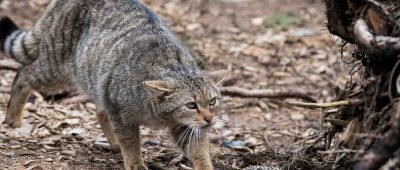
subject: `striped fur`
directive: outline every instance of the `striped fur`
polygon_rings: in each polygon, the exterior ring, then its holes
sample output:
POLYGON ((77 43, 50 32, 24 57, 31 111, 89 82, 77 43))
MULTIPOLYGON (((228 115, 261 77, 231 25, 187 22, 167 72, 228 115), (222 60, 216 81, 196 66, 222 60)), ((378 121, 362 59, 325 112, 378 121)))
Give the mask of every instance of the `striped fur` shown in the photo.
POLYGON ((216 100, 221 97, 216 84, 226 76, 226 72, 222 71, 204 74, 200 71, 187 49, 181 44, 154 13, 138 2, 133 0, 53 0, 43 15, 31 29, 25 32, 17 29, 7 32, 0 32, 0 36, 7 34, 4 44, 4 50, 6 54, 25 65, 18 73, 15 79, 6 115, 5 123, 11 126, 21 126, 22 120, 22 110, 29 93, 34 90, 46 92, 69 88, 75 89, 87 94, 97 106, 97 116, 100 124, 113 150, 122 150, 125 169, 146 169, 141 156, 140 145, 139 126, 144 125, 168 128, 180 147, 194 163, 194 169, 212 169, 206 131, 216 120, 211 118, 217 113, 216 100))

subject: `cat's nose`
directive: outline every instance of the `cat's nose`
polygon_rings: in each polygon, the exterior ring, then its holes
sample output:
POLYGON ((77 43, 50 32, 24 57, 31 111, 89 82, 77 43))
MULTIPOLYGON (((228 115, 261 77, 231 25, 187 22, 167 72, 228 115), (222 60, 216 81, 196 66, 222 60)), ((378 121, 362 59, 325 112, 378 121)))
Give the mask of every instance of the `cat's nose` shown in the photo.
POLYGON ((204 120, 208 123, 212 123, 211 122, 213 118, 212 116, 204 116, 204 120))

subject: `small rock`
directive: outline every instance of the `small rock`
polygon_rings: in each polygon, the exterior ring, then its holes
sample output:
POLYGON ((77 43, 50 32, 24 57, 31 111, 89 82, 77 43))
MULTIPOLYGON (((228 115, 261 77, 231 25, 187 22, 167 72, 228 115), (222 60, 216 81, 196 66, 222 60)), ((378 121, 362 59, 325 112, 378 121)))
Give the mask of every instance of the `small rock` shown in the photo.
POLYGON ((61 153, 66 155, 75 156, 76 155, 76 151, 74 150, 65 150, 61 151, 61 153))
POLYGON ((96 141, 94 144, 97 146, 101 147, 108 148, 110 147, 109 143, 101 141, 96 141))
POLYGON ((248 48, 244 49, 243 53, 246 55, 254 56, 257 57, 266 56, 268 55, 268 51, 266 49, 255 46, 249 46, 248 48))
POLYGON ((15 152, 14 151, 8 152, 1 152, 0 150, 0 153, 6 156, 10 157, 15 155, 15 152))
POLYGON ((187 31, 194 31, 194 30, 202 27, 202 25, 198 23, 193 23, 186 26, 186 28, 187 31))
POLYGON ((94 161, 99 162, 106 162, 106 159, 96 158, 94 158, 94 161))
POLYGON ((27 138, 31 136, 31 133, 33 129, 33 125, 26 122, 24 122, 22 126, 18 128, 12 129, 7 129, 6 135, 13 138, 26 137, 27 137, 27 138))
POLYGON ((245 140, 247 146, 252 146, 257 144, 257 139, 254 137, 249 137, 249 138, 245 140))
POLYGON ((47 141, 42 141, 37 144, 46 145, 53 145, 56 143, 54 141, 46 140, 47 141))
POLYGON ((245 147, 246 143, 245 141, 239 140, 231 140, 233 141, 228 140, 224 140, 223 142, 223 146, 236 149, 240 149, 244 147, 245 147))
POLYGON ((292 113, 290 116, 291 119, 294 120, 304 120, 304 115, 299 113, 292 113))
POLYGON ((0 140, 4 140, 8 139, 8 137, 1 133, 0 134, 0 140))
POLYGON ((257 18, 252 18, 251 21, 252 25, 255 26, 259 26, 263 24, 263 20, 265 20, 261 17, 255 17, 257 18))
POLYGON ((39 132, 37 134, 38 137, 44 137, 50 135, 50 131, 46 128, 41 128, 39 132))
POLYGON ((114 164, 118 163, 119 162, 115 159, 109 159, 110 162, 114 164))
POLYGON ((80 120, 81 119, 75 118, 73 119, 65 119, 64 122, 70 125, 75 125, 79 124, 80 120))
POLYGON ((10 149, 16 149, 21 148, 21 145, 13 145, 8 147, 12 148, 10 149))
POLYGON ((85 130, 87 129, 81 128, 75 128, 71 130, 71 132, 70 130, 68 134, 77 135, 79 135, 87 131, 85 130))
POLYGON ((96 108, 95 104, 91 103, 87 103, 85 104, 86 108, 94 110, 96 110, 96 108))
POLYGON ((185 170, 192 170, 192 168, 187 166, 187 165, 184 164, 180 164, 180 167, 185 170))
POLYGON ((225 123, 221 121, 217 121, 213 127, 217 129, 221 129, 222 128, 225 126, 225 123))
POLYGON ((54 160, 51 158, 46 158, 45 161, 49 162, 53 162, 54 160))
POLYGON ((292 30, 288 33, 292 36, 299 37, 312 36, 316 34, 317 33, 313 30, 306 28, 297 28, 299 29, 292 30))

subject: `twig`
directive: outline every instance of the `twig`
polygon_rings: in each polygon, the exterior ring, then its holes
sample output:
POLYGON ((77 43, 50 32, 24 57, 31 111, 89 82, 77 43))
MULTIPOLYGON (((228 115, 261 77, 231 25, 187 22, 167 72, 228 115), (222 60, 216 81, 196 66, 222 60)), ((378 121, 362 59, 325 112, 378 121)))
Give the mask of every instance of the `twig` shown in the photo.
POLYGON ((275 90, 269 89, 257 89, 251 90, 243 88, 237 87, 221 87, 220 90, 221 94, 225 95, 234 96, 246 97, 265 98, 290 98, 288 97, 299 98, 304 99, 310 101, 317 101, 314 99, 309 95, 310 93, 300 89, 273 89, 275 90))
POLYGON ((337 108, 333 108, 335 109, 330 109, 325 112, 328 114, 335 113, 339 112, 339 109, 337 108))
POLYGON ((363 153, 363 152, 359 150, 343 149, 341 150, 335 150, 321 151, 317 151, 318 153, 323 154, 327 154, 342 153, 363 153))
POLYGON ((312 135, 305 138, 301 140, 295 142, 289 145, 287 148, 291 148, 293 146, 297 145, 297 144, 306 142, 308 140, 317 139, 322 136, 323 136, 324 132, 321 133, 312 135))
POLYGON ((376 142, 374 144, 367 154, 364 155, 362 160, 357 163, 354 168, 356 170, 367 170, 378 169, 387 162, 400 147, 400 137, 399 139, 400 133, 400 103, 398 103, 387 113, 392 113, 391 127, 385 134, 383 138, 376 142))
POLYGON ((324 118, 323 120, 328 122, 334 125, 342 126, 343 127, 347 126, 348 122, 343 120, 337 119, 324 118))
POLYGON ((284 101, 288 104, 295 106, 307 108, 327 108, 345 106, 359 106, 364 103, 363 101, 356 99, 349 99, 351 100, 346 100, 338 101, 327 103, 311 103, 301 102, 288 100, 284 101))
POLYGON ((6 60, 0 60, 0 69, 7 69, 16 71, 23 66, 22 65, 22 64, 19 63, 13 60, 9 59, 4 59, 6 60))

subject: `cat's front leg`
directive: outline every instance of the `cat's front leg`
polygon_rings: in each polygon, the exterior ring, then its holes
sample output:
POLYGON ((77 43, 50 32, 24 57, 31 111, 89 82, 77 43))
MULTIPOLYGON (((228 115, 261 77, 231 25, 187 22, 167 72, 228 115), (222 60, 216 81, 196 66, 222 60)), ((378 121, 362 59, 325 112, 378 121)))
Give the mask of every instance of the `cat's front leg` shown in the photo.
POLYGON ((201 130, 197 132, 199 129, 194 130, 192 134, 190 130, 184 130, 181 128, 177 128, 179 129, 172 130, 172 134, 177 144, 185 153, 188 158, 192 161, 193 167, 194 170, 213 170, 213 168, 210 156, 209 139, 208 140, 207 130, 201 130))
POLYGON ((145 165, 143 160, 142 157, 140 143, 140 131, 139 126, 133 126, 135 127, 127 128, 116 128, 115 133, 117 137, 118 141, 120 145, 123 158, 124 162, 124 166, 126 170, 148 170, 147 166, 145 165))

